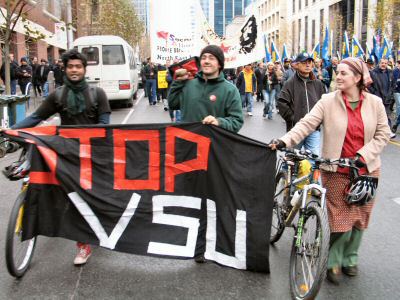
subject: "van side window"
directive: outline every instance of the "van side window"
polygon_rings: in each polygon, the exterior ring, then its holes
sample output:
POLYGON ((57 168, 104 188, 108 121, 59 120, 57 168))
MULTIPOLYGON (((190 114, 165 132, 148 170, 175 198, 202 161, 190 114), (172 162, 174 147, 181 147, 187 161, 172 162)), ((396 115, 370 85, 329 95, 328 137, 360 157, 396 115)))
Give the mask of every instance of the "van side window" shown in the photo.
POLYGON ((82 53, 87 57, 87 61, 88 65, 98 65, 99 63, 99 49, 96 47, 86 47, 82 48, 82 53))
POLYGON ((121 65, 125 64, 125 60, 124 51, 122 45, 103 45, 102 53, 103 59, 103 65, 121 65))

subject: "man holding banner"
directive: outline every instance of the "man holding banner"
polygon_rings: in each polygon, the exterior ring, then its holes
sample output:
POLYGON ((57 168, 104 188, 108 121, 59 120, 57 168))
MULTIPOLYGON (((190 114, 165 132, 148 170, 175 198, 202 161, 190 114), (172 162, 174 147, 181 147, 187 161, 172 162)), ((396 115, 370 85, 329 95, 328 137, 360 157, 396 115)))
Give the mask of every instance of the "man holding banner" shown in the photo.
POLYGON ((169 108, 175 110, 181 110, 182 122, 196 122, 201 121, 205 124, 210 124, 218 126, 237 133, 243 125, 243 116, 241 106, 241 99, 238 91, 235 86, 230 83, 225 79, 222 71, 224 68, 224 54, 220 47, 213 45, 208 45, 201 51, 200 58, 201 71, 192 80, 188 80, 189 76, 185 69, 176 70, 176 79, 173 81, 168 98, 169 108))
MULTIPOLYGON (((60 115, 61 125, 80 125, 103 124, 109 124, 111 111, 107 97, 103 89, 96 87, 94 88, 89 86, 85 79, 87 60, 85 56, 76 50, 71 50, 63 54, 62 59, 64 65, 66 77, 64 79, 64 85, 58 88, 45 99, 35 112, 12 127, 12 129, 28 128, 33 127, 57 113, 60 115)), ((92 252, 90 245, 83 243, 77 242, 78 252, 74 260, 74 264, 78 266, 86 263, 92 252)))

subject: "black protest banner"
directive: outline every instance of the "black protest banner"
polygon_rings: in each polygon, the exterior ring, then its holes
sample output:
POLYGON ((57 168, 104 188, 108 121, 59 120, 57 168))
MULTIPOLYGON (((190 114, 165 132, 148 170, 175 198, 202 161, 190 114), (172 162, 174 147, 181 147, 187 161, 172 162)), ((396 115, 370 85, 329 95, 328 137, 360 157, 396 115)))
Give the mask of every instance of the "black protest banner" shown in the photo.
POLYGON ((192 123, 173 126, 164 124, 89 126, 40 127, 7 132, 13 139, 33 143, 31 172, 24 217, 24 240, 39 235, 64 238, 100 246, 114 250, 144 255, 152 255, 175 258, 192 258, 203 254, 207 259, 233 268, 269 272, 269 238, 272 213, 276 155, 263 144, 214 126, 192 123))

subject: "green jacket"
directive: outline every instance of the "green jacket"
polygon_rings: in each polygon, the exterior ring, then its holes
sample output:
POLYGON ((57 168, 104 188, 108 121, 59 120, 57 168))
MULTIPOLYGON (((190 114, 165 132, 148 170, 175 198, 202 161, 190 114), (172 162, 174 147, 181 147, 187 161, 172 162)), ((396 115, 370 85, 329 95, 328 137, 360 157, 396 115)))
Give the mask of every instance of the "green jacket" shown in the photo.
POLYGON ((206 116, 211 115, 217 118, 220 127, 237 133, 243 125, 243 115, 240 95, 236 87, 225 79, 222 71, 216 79, 204 80, 201 70, 194 79, 183 81, 173 81, 168 97, 169 108, 173 110, 181 110, 182 122, 198 122, 203 120, 206 116))

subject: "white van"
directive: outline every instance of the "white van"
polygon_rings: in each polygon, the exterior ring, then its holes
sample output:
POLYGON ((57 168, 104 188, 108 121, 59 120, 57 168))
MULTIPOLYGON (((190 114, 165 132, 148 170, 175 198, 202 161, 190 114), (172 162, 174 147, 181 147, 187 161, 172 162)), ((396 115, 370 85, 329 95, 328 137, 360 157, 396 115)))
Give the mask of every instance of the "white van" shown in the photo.
POLYGON ((86 55, 88 62, 86 73, 86 79, 90 85, 98 86, 104 89, 110 102, 123 100, 128 106, 132 106, 132 100, 136 98, 138 87, 138 76, 137 65, 134 52, 131 46, 121 37, 108 35, 99 35, 97 36, 86 36, 76 39, 73 44, 80 52, 86 55))

